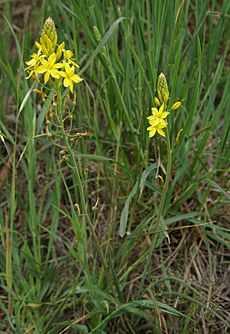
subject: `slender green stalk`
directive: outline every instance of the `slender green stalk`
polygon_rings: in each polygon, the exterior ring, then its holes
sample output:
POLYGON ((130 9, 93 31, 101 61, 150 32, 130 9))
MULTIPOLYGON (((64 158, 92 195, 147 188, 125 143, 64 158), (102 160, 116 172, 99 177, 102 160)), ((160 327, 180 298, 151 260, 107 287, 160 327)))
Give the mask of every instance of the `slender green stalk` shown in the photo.
POLYGON ((167 161, 166 172, 166 176, 162 192, 158 211, 156 221, 153 227, 153 240, 152 240, 146 265, 145 264, 145 269, 142 278, 141 287, 143 288, 144 283, 150 267, 152 254, 157 245, 158 236, 161 231, 160 224, 161 226, 161 220, 164 216, 164 207, 166 195, 169 187, 169 185, 171 174, 171 149, 170 138, 168 128, 166 128, 166 157, 167 161))
POLYGON ((154 225, 155 235, 153 245, 155 248, 155 245, 157 238, 159 226, 160 226, 161 218, 163 218, 164 214, 164 207, 166 195, 169 187, 169 185, 171 174, 171 165, 172 161, 171 154, 171 149, 170 138, 168 128, 166 128, 166 140, 167 148, 166 146, 167 154, 167 159, 166 176, 161 197, 160 203, 155 226, 154 225))
POLYGON ((88 225, 92 234, 93 240, 95 244, 96 248, 101 259, 102 264, 104 268, 104 272, 107 280, 107 282, 110 286, 114 294, 114 298, 116 296, 115 289, 109 275, 109 267, 104 256, 96 234, 94 228, 93 224, 88 213, 88 210, 85 197, 84 188, 83 188, 81 179, 79 169, 78 163, 77 163, 72 149, 69 143, 69 139, 67 134, 65 130, 62 115, 62 107, 63 103, 61 93, 58 86, 58 82, 56 80, 56 89, 58 100, 58 117, 63 139, 64 139, 64 143, 70 158, 71 169, 74 176, 77 182, 79 191, 80 197, 83 213, 83 215, 86 219, 88 225))

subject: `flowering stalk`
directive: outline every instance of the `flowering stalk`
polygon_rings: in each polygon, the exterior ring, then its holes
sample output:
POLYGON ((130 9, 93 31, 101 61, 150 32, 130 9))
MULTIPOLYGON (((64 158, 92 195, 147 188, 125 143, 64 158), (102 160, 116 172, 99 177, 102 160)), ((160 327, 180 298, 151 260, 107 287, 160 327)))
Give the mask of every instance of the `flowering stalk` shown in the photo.
MULTIPOLYGON (((161 73, 158 78, 157 91, 158 97, 155 97, 154 100, 156 107, 151 108, 152 114, 153 115, 146 117, 149 121, 150 125, 147 129, 149 132, 149 137, 151 138, 157 133, 163 137, 165 137, 165 134, 164 129, 166 129, 168 125, 167 120, 167 116, 171 113, 166 110, 168 109, 167 105, 169 98, 169 92, 167 82, 165 75, 161 73)), ((175 110, 179 108, 182 102, 178 101, 171 106, 170 110, 175 110)))
POLYGON ((156 220, 155 229, 155 236, 153 244, 154 248, 157 240, 158 230, 158 229, 160 225, 161 219, 163 217, 164 213, 164 208, 165 200, 169 185, 171 174, 171 163, 172 165, 171 149, 170 138, 168 129, 166 129, 166 136, 167 154, 166 159, 167 157, 166 176, 165 181, 163 187, 160 203, 158 212, 156 220))
POLYGON ((167 163, 166 172, 166 176, 163 187, 160 202, 153 233, 154 233, 154 237, 149 250, 147 264, 145 267, 142 277, 141 287, 143 288, 144 284, 148 271, 151 261, 152 254, 157 245, 158 235, 162 217, 164 216, 164 210, 165 200, 169 185, 171 174, 172 157, 171 150, 171 146, 170 137, 167 120, 167 116, 170 114, 169 110, 175 110, 179 108, 181 104, 180 100, 176 102, 168 109, 167 105, 169 98, 169 92, 167 82, 165 76, 162 72, 158 78, 157 91, 158 97, 154 98, 155 107, 151 109, 152 111, 152 115, 147 117, 149 121, 150 125, 147 129, 149 132, 149 137, 153 137, 157 133, 166 139, 166 155, 167 163))
MULTIPOLYGON (((80 161, 75 156, 73 147, 83 134, 79 133, 73 135, 72 122, 72 111, 74 110, 76 102, 76 95, 74 91, 74 84, 80 83, 83 79, 78 76, 74 71, 80 67, 75 61, 71 50, 65 50, 65 43, 57 44, 57 34, 54 22, 49 17, 44 24, 42 34, 39 41, 35 43, 38 50, 37 53, 33 53, 30 60, 27 63, 28 67, 25 69, 29 74, 27 78, 33 77, 37 82, 41 83, 41 78, 44 84, 50 84, 54 93, 54 97, 49 110, 46 115, 46 130, 47 134, 50 138, 55 137, 54 145, 58 147, 64 146, 64 150, 59 153, 62 155, 62 161, 66 161, 70 168, 73 176, 74 184, 78 187, 83 219, 87 222, 95 243, 96 248, 101 260, 102 265, 104 269, 105 276, 115 296, 116 292, 108 274, 109 270, 106 260, 104 256, 95 231, 89 215, 86 199, 80 173, 80 161), (69 96, 63 97, 61 90, 62 86, 69 88, 73 96, 72 102, 69 96), (65 122, 67 119, 69 126, 67 132, 65 128, 65 122), (59 139, 64 143, 61 145, 57 144, 57 139, 59 139)), ((79 224, 73 228, 81 243, 84 233, 79 224)), ((44 101, 47 96, 42 89, 36 89, 36 92, 40 94, 44 101)), ((85 260, 87 257, 85 246, 83 246, 85 260)))
POLYGON ((29 74, 27 78, 33 77, 36 81, 40 83, 41 78, 43 77, 44 84, 50 83, 53 84, 55 79, 59 79, 60 83, 65 87, 69 87, 72 94, 74 85, 80 83, 83 79, 78 76, 75 72, 75 69, 79 68, 79 65, 74 61, 73 54, 72 50, 65 50, 65 43, 58 44, 57 34, 54 22, 50 17, 45 21, 43 28, 42 34, 40 38, 39 42, 34 42, 38 50, 37 53, 33 53, 30 60, 25 63, 29 66, 25 69, 29 74))
POLYGON ((55 85, 57 96, 57 105, 58 111, 57 111, 61 132, 61 137, 63 138, 68 157, 69 159, 68 164, 71 168, 72 173, 75 184, 78 184, 80 199, 82 207, 82 213, 85 218, 90 230, 92 234, 92 237, 95 243, 96 248, 101 260, 107 282, 110 286, 110 287, 116 297, 116 292, 112 282, 111 281, 108 273, 109 271, 109 267, 105 258, 102 251, 101 246, 99 242, 92 222, 88 213, 87 203, 86 202, 84 190, 82 186, 82 182, 80 174, 80 170, 79 161, 75 159, 75 155, 74 155, 69 136, 65 131, 64 124, 62 116, 63 104, 61 93, 58 84, 57 80, 55 85))
MULTIPOLYGON (((169 185, 170 180, 172 159, 171 154, 171 148, 170 137, 168 127, 167 117, 170 113, 167 106, 169 99, 169 93, 167 81, 165 76, 162 72, 158 77, 157 90, 157 95, 159 96, 154 98, 154 102, 156 106, 152 108, 152 115, 147 117, 148 121, 149 121, 150 125, 147 129, 149 132, 149 138, 153 137, 157 133, 166 139, 167 151, 167 158, 166 177, 163 188, 159 208, 157 215, 155 227, 155 237, 152 245, 153 249, 157 240, 157 232, 160 225, 161 219, 164 214, 164 208, 165 200, 169 185)), ((179 108, 182 102, 178 101, 173 104, 169 110, 175 110, 179 108)))

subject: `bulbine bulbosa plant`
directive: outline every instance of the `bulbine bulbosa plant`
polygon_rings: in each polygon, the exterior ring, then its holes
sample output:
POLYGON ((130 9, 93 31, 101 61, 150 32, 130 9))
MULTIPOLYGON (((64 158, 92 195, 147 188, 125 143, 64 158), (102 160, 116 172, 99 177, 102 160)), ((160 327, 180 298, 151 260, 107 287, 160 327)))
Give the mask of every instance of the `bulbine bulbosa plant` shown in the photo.
MULTIPOLYGON (((46 133, 50 139, 53 139, 53 143, 59 151, 62 162, 66 163, 71 171, 75 189, 73 202, 68 189, 67 191, 72 207, 72 213, 74 211, 73 227, 76 235, 76 239, 81 243, 84 237, 84 232, 82 229, 82 221, 86 221, 91 231, 99 255, 107 276, 107 264, 103 255, 88 211, 86 195, 82 178, 82 166, 79 157, 79 152, 76 152, 75 147, 82 136, 86 136, 87 133, 76 132, 76 127, 73 126, 73 119, 76 108, 76 94, 74 90, 74 85, 80 83, 83 79, 74 72, 80 67, 75 61, 73 51, 65 49, 65 43, 58 44, 57 34, 54 22, 50 17, 44 23, 42 34, 39 41, 35 43, 37 48, 37 53, 33 53, 30 60, 27 63, 28 67, 25 69, 28 73, 28 79, 32 77, 39 84, 40 88, 33 91, 41 95, 43 102, 48 101, 49 109, 46 110, 46 133), (72 95, 67 94, 69 89, 72 95), (50 91, 49 96, 46 94, 50 91), (49 104, 50 98, 52 102, 49 104)), ((66 185, 65 176, 63 175, 64 184, 66 185)), ((84 252, 86 252, 85 246, 83 246, 84 252)), ((60 174, 62 172, 60 167, 60 174)))
MULTIPOLYGON (((75 144, 83 134, 81 133, 76 133, 73 127, 73 113, 76 108, 76 93, 74 89, 74 85, 80 83, 83 79, 75 73, 79 68, 79 66, 75 60, 73 51, 65 48, 65 43, 63 42, 59 44, 54 21, 49 17, 44 24, 40 40, 35 42, 37 52, 32 54, 30 60, 25 63, 28 65, 25 69, 28 73, 27 79, 32 78, 37 82, 38 88, 34 89, 34 92, 39 94, 42 98, 43 102, 51 98, 51 102, 45 116, 46 118, 46 132, 49 137, 58 138, 65 141, 64 145, 67 151, 73 143, 75 144), (70 91, 72 95, 67 94, 70 91), (66 88, 64 92, 62 88, 66 88), (65 130, 67 126, 68 130, 65 130)), ((65 161, 67 157, 65 149, 61 151, 65 161)))
MULTIPOLYGON (((166 194, 168 189, 170 180, 172 159, 171 156, 171 151, 170 134, 169 125, 167 121, 167 117, 169 116, 171 111, 178 109, 181 105, 180 100, 172 104, 171 107, 168 107, 168 103, 170 95, 169 93, 167 81, 165 76, 162 72, 158 77, 157 90, 157 95, 154 99, 155 107, 151 108, 152 115, 147 117, 150 125, 147 129, 149 132, 149 138, 153 137, 157 132, 161 136, 166 138, 167 150, 167 161, 166 176, 163 187, 159 208, 156 220, 155 228, 155 232, 157 231, 160 225, 161 221, 163 217, 164 206, 166 194)), ((155 235, 155 242, 157 238, 157 232, 155 235)), ((183 130, 181 129, 179 133, 183 130)))

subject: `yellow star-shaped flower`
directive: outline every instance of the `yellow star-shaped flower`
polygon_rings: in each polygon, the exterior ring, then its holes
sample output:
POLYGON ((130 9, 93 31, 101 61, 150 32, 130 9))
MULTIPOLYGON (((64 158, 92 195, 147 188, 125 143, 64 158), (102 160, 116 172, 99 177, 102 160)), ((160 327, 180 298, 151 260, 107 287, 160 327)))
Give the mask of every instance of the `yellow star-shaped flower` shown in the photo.
POLYGON ((78 76, 78 75, 74 73, 75 71, 75 70, 74 66, 70 67, 71 66, 67 63, 64 64, 65 68, 65 72, 61 71, 59 72, 60 76, 64 77, 63 84, 65 87, 69 87, 71 92, 73 93, 73 85, 74 83, 78 83, 82 81, 83 79, 78 76))
POLYGON ((158 123, 156 126, 152 125, 146 129, 149 131, 149 138, 153 137, 156 133, 157 131, 161 136, 165 137, 165 133, 164 133, 163 129, 167 127, 167 122, 166 124, 162 124, 158 123))
POLYGON ((69 64, 71 64, 78 68, 79 68, 79 65, 75 62, 74 62, 72 58, 73 56, 73 52, 70 50, 63 50, 64 56, 64 61, 68 63, 69 64))
POLYGON ((39 66, 34 72, 40 74, 45 73, 44 78, 44 83, 47 83, 49 80, 51 75, 54 78, 60 78, 60 72, 57 70, 63 67, 64 65, 60 63, 55 63, 56 61, 56 53, 55 55, 54 53, 49 56, 48 60, 42 59, 41 58, 41 63, 44 65, 39 66))
POLYGON ((38 68, 41 61, 45 56, 46 55, 41 54, 41 50, 38 50, 38 53, 33 53, 30 60, 25 63, 29 66, 25 68, 25 71, 29 72, 29 77, 28 75, 27 79, 31 77, 35 72, 36 69, 38 68))
POLYGON ((149 121, 150 125, 147 129, 149 132, 149 137, 153 137, 156 133, 156 132, 162 136, 165 137, 165 133, 164 133, 163 129, 167 127, 168 124, 165 119, 169 114, 169 112, 165 111, 164 108, 164 104, 162 104, 159 110, 156 108, 151 108, 152 114, 152 115, 147 117, 147 118, 149 121))
POLYGON ((153 108, 151 109, 152 113, 152 115, 146 118, 149 120, 150 125, 155 126, 159 124, 163 125, 167 125, 167 121, 166 123, 165 119, 169 114, 169 112, 164 111, 164 104, 162 104, 159 110, 159 112, 157 108, 153 108))

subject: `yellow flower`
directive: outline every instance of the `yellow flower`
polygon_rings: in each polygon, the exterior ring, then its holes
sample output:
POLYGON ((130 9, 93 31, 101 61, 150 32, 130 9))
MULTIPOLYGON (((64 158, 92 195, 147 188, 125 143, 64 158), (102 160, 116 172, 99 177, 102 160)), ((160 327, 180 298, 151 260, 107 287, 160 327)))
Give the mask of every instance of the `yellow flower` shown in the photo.
POLYGON ((70 67, 71 66, 67 63, 65 63, 65 72, 61 71, 58 73, 64 78, 63 83, 63 84, 65 87, 69 87, 71 92, 73 93, 73 85, 74 83, 78 83, 82 81, 83 79, 78 76, 78 75, 74 73, 75 69, 74 66, 70 67))
POLYGON ((39 50, 38 53, 33 53, 31 56, 32 59, 31 59, 25 63, 29 66, 26 69, 26 70, 32 67, 36 64, 40 62, 41 59, 45 57, 45 56, 41 54, 41 50, 39 50))
POLYGON ((63 41, 58 47, 55 53, 56 55, 56 59, 57 61, 61 58, 63 50, 64 50, 65 44, 63 41))
MULTIPOLYGON (((157 95, 159 96, 154 98, 154 102, 157 107, 151 108, 152 114, 153 115, 146 117, 149 121, 150 126, 146 129, 149 131, 149 137, 153 137, 156 133, 156 132, 160 134, 161 136, 166 137, 164 131, 162 129, 167 128, 168 124, 166 120, 167 116, 170 114, 167 110, 167 105, 169 98, 169 93, 167 81, 165 75, 161 72, 158 78, 157 89, 157 95)), ((175 110, 180 107, 181 103, 179 100, 172 105, 171 110, 175 110)), ((178 134, 176 141, 178 141, 180 134, 182 130, 181 130, 178 134)))
POLYGON ((64 61, 67 61, 67 63, 71 64, 78 68, 79 68, 79 65, 75 62, 74 62, 72 58, 73 56, 73 52, 70 50, 63 50, 64 54, 64 61))
POLYGON ((41 63, 44 65, 39 66, 34 72, 40 74, 45 73, 44 78, 44 83, 47 83, 49 80, 51 75, 54 78, 60 78, 60 74, 58 70, 59 69, 63 67, 63 64, 59 63, 55 63, 56 61, 56 56, 53 52, 53 54, 49 56, 48 60, 42 59, 41 58, 41 63))
POLYGON ((147 128, 147 129, 149 132, 149 138, 153 137, 156 133, 157 131, 161 136, 165 137, 165 133, 164 133, 163 129, 167 127, 167 122, 166 124, 162 124, 158 123, 156 126, 152 125, 147 128))
POLYGON ((155 126, 159 124, 163 125, 167 125, 167 121, 166 123, 165 119, 169 114, 169 112, 164 111, 164 105, 163 103, 159 110, 159 112, 157 108, 152 108, 152 115, 146 118, 148 119, 151 126, 155 126))
POLYGON ((79 68, 79 66, 74 60, 74 53, 70 50, 65 50, 65 43, 57 44, 57 34, 54 21, 49 17, 45 22, 43 28, 41 36, 38 43, 37 40, 35 43, 38 49, 37 53, 32 54, 31 58, 26 64, 29 66, 25 69, 30 73, 27 79, 33 75, 34 79, 38 81, 38 75, 43 73, 44 77, 44 83, 46 84, 50 79, 50 77, 58 79, 60 78, 64 78, 63 83, 64 87, 70 87, 70 91, 73 92, 73 87, 74 83, 78 83, 83 80, 75 73, 74 74, 75 68, 79 68), (60 71, 58 70, 64 68, 64 70, 60 71))
POLYGON ((39 65, 41 61, 45 56, 46 55, 41 54, 41 50, 39 50, 38 53, 33 53, 30 60, 25 63, 29 66, 25 68, 25 71, 29 72, 27 79, 31 77, 34 73, 36 76, 36 73, 35 72, 39 65))
POLYGON ((169 112, 164 111, 164 104, 162 104, 159 110, 156 108, 151 108, 152 114, 152 115, 147 117, 147 118, 149 121, 150 125, 147 129, 149 132, 149 137, 153 137, 156 133, 157 131, 161 136, 165 137, 165 133, 164 133, 163 129, 167 127, 168 124, 165 119, 169 114, 169 112))

